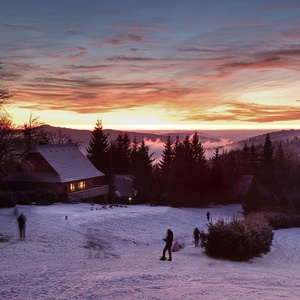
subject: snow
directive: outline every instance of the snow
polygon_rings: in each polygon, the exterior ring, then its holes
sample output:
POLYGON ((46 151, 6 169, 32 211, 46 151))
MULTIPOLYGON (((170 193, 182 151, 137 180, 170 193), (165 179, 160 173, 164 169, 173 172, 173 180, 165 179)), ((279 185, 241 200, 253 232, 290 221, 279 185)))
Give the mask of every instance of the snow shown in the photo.
MULTIPOLYGON (((193 246, 193 231, 196 226, 202 230, 206 230, 206 208, 185 208, 155 207, 144 205, 111 208, 98 205, 92 206, 88 204, 57 204, 50 206, 18 206, 18 210, 27 216, 26 239, 20 241, 14 208, 0 208, 0 234, 9 238, 8 242, 0 242, 0 299, 148 299, 291 299, 300 299, 300 230, 296 228, 275 231, 274 241, 270 253, 247 262, 235 262, 210 258, 204 252, 203 248, 193 246), (185 247, 178 252, 173 252, 173 261, 159 261, 164 245, 163 239, 169 227, 173 230, 175 238, 184 243, 185 247)), ((240 205, 209 207, 213 221, 220 217, 229 218, 242 214, 240 205)))

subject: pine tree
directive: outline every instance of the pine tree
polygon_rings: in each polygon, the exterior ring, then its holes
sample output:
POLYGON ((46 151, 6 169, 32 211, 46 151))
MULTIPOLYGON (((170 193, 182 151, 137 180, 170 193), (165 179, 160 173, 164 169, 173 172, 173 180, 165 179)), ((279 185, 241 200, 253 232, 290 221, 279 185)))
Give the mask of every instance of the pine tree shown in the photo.
POLYGON ((204 149, 196 132, 191 138, 187 135, 182 142, 176 141, 175 144, 175 151, 174 162, 171 175, 171 185, 172 197, 175 201, 175 205, 199 205, 201 201, 204 201, 205 197, 205 190, 207 186, 207 181, 208 175, 204 149))
POLYGON ((259 154, 257 152, 255 147, 253 143, 252 144, 250 148, 250 165, 250 169, 249 174, 253 175, 257 174, 259 167, 259 154))
POLYGON ((220 189, 223 185, 223 174, 222 170, 221 157, 219 153, 219 148, 218 146, 215 150, 215 151, 211 160, 212 164, 211 169, 211 179, 213 187, 215 190, 219 191, 220 189))
POLYGON ((139 144, 136 137, 134 137, 134 139, 132 143, 131 144, 130 161, 131 167, 130 167, 133 174, 135 174, 139 167, 138 164, 138 156, 139 144))
POLYGON ((150 201, 153 195, 153 168, 152 164, 154 160, 152 157, 153 153, 149 155, 149 148, 150 147, 146 146, 144 139, 138 146, 138 149, 136 155, 134 170, 134 187, 138 192, 138 198, 140 202, 144 203, 150 201))
POLYGON ((263 147, 262 160, 261 158, 262 166, 265 167, 270 167, 274 160, 274 150, 273 145, 271 141, 269 133, 266 135, 265 142, 263 147))
POLYGON ((207 161, 205 157, 205 151, 203 146, 198 136, 197 132, 195 132, 191 140, 192 164, 191 171, 192 169, 192 179, 191 177, 193 196, 193 205, 198 205, 206 201, 206 196, 209 174, 208 170, 207 161))
POLYGON ((116 139, 116 140, 111 142, 110 151, 113 159, 114 171, 115 174, 130 174, 132 173, 131 162, 131 144, 129 135, 125 132, 124 134, 120 133, 118 135, 116 139))
POLYGON ((263 147, 263 151, 261 155, 261 164, 260 177, 262 182, 264 182, 269 185, 272 184, 272 177, 274 174, 274 150, 273 145, 271 141, 269 133, 268 135, 267 133, 263 147))
POLYGON ((284 152, 282 146, 282 142, 280 142, 275 152, 275 160, 277 169, 279 172, 283 172, 285 169, 285 159, 284 152))
POLYGON ((174 153, 173 142, 170 136, 171 135, 169 135, 166 140, 165 144, 164 145, 164 149, 162 153, 162 157, 160 161, 159 165, 161 172, 162 175, 165 180, 168 180, 168 178, 170 174, 174 159, 174 153))
POLYGON ((110 164, 109 153, 108 134, 105 134, 103 130, 102 121, 98 119, 94 128, 94 129, 91 134, 91 138, 87 149, 87 157, 93 164, 96 168, 105 174, 111 173, 110 172, 110 168, 111 170, 110 164))
POLYGON ((205 160, 205 152, 200 140, 196 131, 192 137, 191 144, 191 146, 192 158, 194 162, 198 164, 202 164, 205 160))

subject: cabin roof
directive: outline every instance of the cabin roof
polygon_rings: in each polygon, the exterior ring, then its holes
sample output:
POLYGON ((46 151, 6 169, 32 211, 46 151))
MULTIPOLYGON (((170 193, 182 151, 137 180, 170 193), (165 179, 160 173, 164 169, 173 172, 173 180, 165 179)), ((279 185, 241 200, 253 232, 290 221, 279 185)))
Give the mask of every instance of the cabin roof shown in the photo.
POLYGON ((59 175, 61 182, 66 182, 103 176, 105 175, 94 167, 94 166, 74 144, 62 144, 60 145, 39 145, 34 147, 29 153, 39 153, 49 164, 55 171, 59 175))

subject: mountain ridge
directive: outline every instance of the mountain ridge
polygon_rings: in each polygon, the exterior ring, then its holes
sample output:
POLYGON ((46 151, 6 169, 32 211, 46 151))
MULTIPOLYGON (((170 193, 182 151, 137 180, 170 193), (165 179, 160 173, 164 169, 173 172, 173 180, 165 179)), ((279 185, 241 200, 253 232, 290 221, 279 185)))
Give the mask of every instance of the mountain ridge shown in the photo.
MULTIPOLYGON (((104 133, 108 135, 108 141, 110 142, 115 140, 120 133, 124 134, 126 132, 132 142, 134 138, 140 143, 144 138, 146 143, 150 150, 150 153, 154 152, 158 160, 164 148, 163 146, 169 134, 173 141, 175 141, 178 135, 179 140, 183 140, 187 135, 191 135, 197 132, 200 140, 207 153, 207 157, 211 157, 212 153, 217 146, 229 150, 243 147, 245 144, 252 145, 263 144, 266 136, 269 132, 272 141, 287 140, 293 139, 295 136, 300 138, 300 130, 295 129, 281 130, 212 130, 203 131, 187 130, 161 131, 132 131, 107 129, 103 129, 104 133)), ((59 130, 64 134, 70 135, 74 143, 78 141, 80 150, 85 154, 91 137, 92 130, 77 129, 62 127, 57 127, 49 125, 43 125, 43 128, 48 131, 54 131, 59 130)))

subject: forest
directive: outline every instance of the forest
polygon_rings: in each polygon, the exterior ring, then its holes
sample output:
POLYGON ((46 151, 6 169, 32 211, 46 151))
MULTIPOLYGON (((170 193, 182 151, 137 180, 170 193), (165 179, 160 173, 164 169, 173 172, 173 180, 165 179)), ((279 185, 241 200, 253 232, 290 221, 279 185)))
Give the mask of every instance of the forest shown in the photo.
MULTIPOLYGON (((197 132, 180 140, 178 136, 174 141, 170 136, 167 137, 161 159, 157 162, 153 157, 154 153, 150 153, 145 141, 138 142, 136 138, 131 140, 127 132, 120 132, 114 140, 109 140, 103 129, 102 120, 97 120, 91 134, 89 144, 86 150, 87 157, 97 169, 106 174, 106 183, 110 185, 110 200, 113 201, 114 189, 114 176, 120 174, 130 174, 134 176, 134 188, 139 192, 134 203, 149 203, 153 205, 159 205, 199 207, 209 204, 243 203, 244 211, 249 212, 264 210, 272 210, 300 212, 300 140, 297 136, 292 139, 277 141, 272 141, 268 133, 263 144, 245 144, 239 149, 226 151, 216 146, 212 158, 206 159, 205 151, 197 132), (241 184, 246 177, 251 180, 246 184, 241 184)), ((38 117, 30 116, 27 122, 18 126, 14 125, 6 108, 14 94, 0 82, 0 190, 6 188, 2 180, 9 174, 27 167, 20 163, 22 158, 37 144, 55 144, 72 143, 80 145, 80 141, 74 141, 71 136, 59 130, 45 130, 38 117)), ((0 62, 0 70, 4 68, 0 62)))
POLYGON ((87 156, 96 167, 106 174, 133 174, 135 178, 134 184, 139 196, 136 201, 140 203, 148 202, 157 205, 184 206, 198 207, 212 203, 225 204, 243 202, 245 211, 274 210, 299 210, 300 206, 300 165, 299 154, 300 138, 294 137, 295 139, 272 142, 269 134, 266 134, 264 143, 257 145, 245 145, 240 149, 221 152, 220 148, 215 148, 212 158, 206 160, 205 151, 196 131, 192 136, 186 136, 184 140, 177 139, 173 141, 169 135, 166 141, 161 160, 153 165, 153 153, 149 153, 149 149, 144 142, 137 143, 135 139, 131 142, 128 133, 120 133, 116 140, 109 143, 108 136, 104 133, 101 121, 97 121, 96 125, 91 134, 90 144, 87 150, 87 156), (251 181, 249 185, 244 187, 243 193, 237 193, 236 189, 243 176, 251 176, 251 181))
MULTIPOLYGON (((131 140, 128 133, 121 131, 115 140, 109 140, 109 136, 104 132, 101 120, 97 120, 90 137, 89 145, 86 150, 88 158, 98 170, 106 174, 106 183, 110 185, 110 201, 114 201, 114 175, 123 174, 134 174, 134 188, 139 192, 135 200, 135 204, 148 203, 155 205, 159 205, 199 207, 213 203, 217 204, 242 203, 246 213, 256 211, 266 210, 287 211, 300 211, 300 161, 299 157, 300 139, 296 137, 290 140, 272 141, 269 134, 265 134, 265 140, 263 144, 251 145, 244 144, 243 148, 226 151, 216 146, 212 158, 206 159, 205 150, 196 131, 193 135, 188 135, 182 140, 167 137, 161 159, 154 163, 154 153, 150 153, 145 141, 139 142, 135 139, 131 140), (251 181, 243 186, 242 181, 246 175, 251 181)), ((0 175, 1 179, 10 173, 27 167, 20 164, 21 159, 35 144, 53 144, 74 143, 79 145, 81 141, 73 141, 72 137, 59 131, 46 131, 38 118, 30 117, 27 123, 20 128, 15 128, 7 114, 2 113, 0 121, 0 162, 1 168, 0 175)))

